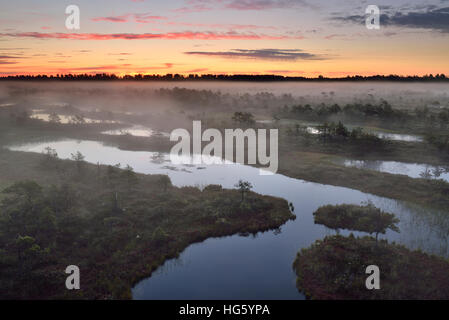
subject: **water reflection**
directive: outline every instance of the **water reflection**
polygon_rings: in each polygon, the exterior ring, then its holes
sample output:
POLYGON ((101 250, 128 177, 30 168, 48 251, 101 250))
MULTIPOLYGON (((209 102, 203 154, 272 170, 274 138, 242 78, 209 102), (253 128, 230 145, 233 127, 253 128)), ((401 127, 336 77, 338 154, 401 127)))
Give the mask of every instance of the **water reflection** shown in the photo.
POLYGON ((142 126, 140 126, 136 125, 129 128, 121 129, 106 131, 102 132, 102 134, 111 135, 129 135, 139 137, 149 137, 157 135, 158 135, 166 137, 170 137, 168 133, 158 132, 152 129, 142 126))
MULTIPOLYGON (((389 140, 397 141, 414 142, 422 142, 423 138, 419 136, 406 134, 387 133, 381 132, 370 132, 370 133, 375 135, 382 139, 389 140)), ((310 134, 312 134, 317 135, 321 133, 319 129, 317 127, 309 126, 305 130, 310 134)), ((349 125, 348 128, 353 129, 354 129, 354 127, 349 125)))
POLYGON ((379 136, 377 137, 388 140, 400 141, 413 142, 422 142, 423 140, 423 138, 415 135, 401 134, 387 133, 378 132, 380 133, 375 133, 379 136))
MULTIPOLYGON (((46 122, 55 122, 63 124, 84 124, 82 123, 91 124, 114 124, 119 122, 112 120, 99 120, 87 118, 77 115, 65 115, 45 113, 38 112, 34 112, 31 116, 32 119, 40 120, 46 122)), ((39 110, 34 110, 37 111, 39 110)))
POLYGON ((394 174, 399 174, 406 175, 413 178, 438 179, 441 179, 449 182, 449 167, 441 166, 434 166, 426 164, 408 163, 392 161, 366 160, 346 160, 342 163, 346 166, 352 167, 356 167, 360 169, 365 169, 372 170, 394 174))

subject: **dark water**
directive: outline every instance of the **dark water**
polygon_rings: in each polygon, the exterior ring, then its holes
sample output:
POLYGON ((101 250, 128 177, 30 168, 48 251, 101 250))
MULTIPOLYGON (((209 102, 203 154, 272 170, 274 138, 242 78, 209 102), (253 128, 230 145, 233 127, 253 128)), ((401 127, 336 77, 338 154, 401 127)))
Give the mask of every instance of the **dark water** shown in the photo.
POLYGON ((34 144, 12 147, 13 150, 40 152, 47 146, 56 149, 61 158, 69 158, 71 153, 79 151, 86 156, 86 161, 94 163, 131 165, 137 172, 150 174, 167 173, 175 186, 191 185, 201 187, 211 183, 220 184, 227 188, 232 188, 239 179, 248 180, 254 185, 254 192, 281 197, 293 203, 297 219, 282 226, 280 233, 273 231, 261 233, 254 237, 234 236, 206 240, 202 243, 190 245, 177 259, 169 260, 150 277, 138 283, 132 290, 134 299, 301 299, 305 297, 295 288, 295 275, 292 269, 292 264, 299 249, 309 246, 316 240, 333 233, 322 226, 313 224, 313 212, 322 205, 347 203, 359 204, 370 199, 377 207, 396 214, 400 220, 400 233, 388 232, 383 237, 403 244, 412 249, 420 249, 443 256, 448 256, 449 216, 444 212, 434 212, 389 199, 379 197, 351 189, 307 182, 278 174, 270 176, 260 175, 258 169, 237 164, 188 166, 170 164, 167 156, 148 152, 137 152, 120 150, 114 147, 105 146, 99 142, 71 140, 48 143, 34 144))

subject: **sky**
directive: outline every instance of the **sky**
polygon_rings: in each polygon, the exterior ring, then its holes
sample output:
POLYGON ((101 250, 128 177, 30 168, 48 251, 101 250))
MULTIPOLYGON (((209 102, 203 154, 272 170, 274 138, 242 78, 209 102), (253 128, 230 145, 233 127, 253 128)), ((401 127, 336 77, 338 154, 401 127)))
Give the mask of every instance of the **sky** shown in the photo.
POLYGON ((449 0, 400 0, 394 1, 372 0, 266 0, 46 0, 0 0, 0 76, 23 74, 77 74, 114 73, 118 75, 132 74, 271 74, 313 77, 320 75, 331 77, 354 75, 395 74, 402 75, 449 74, 449 0), (365 21, 367 16, 365 12, 368 5, 378 5, 381 13, 379 29, 367 29, 365 21), (66 8, 75 4, 80 10, 80 30, 66 29, 66 8))

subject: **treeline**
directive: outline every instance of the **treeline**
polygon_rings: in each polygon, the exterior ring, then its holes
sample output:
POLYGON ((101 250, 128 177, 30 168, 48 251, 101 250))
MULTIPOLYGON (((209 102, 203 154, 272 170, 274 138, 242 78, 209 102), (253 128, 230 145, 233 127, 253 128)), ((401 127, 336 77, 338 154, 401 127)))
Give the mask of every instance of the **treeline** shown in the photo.
MULTIPOLYGON (((404 110, 395 109, 386 101, 382 101, 378 104, 364 103, 366 104, 358 103, 347 104, 344 106, 340 106, 339 104, 327 105, 323 103, 317 106, 313 107, 309 104, 301 105, 303 104, 295 105, 290 107, 286 106, 280 111, 280 116, 288 116, 299 117, 303 119, 314 120, 327 118, 331 116, 342 115, 355 120, 360 119, 374 117, 388 120, 401 119, 409 117, 408 111, 404 110)), ((427 108, 426 113, 429 112, 427 108)))
POLYGON ((160 75, 156 74, 150 75, 145 75, 141 74, 120 76, 113 74, 100 73, 98 74, 81 74, 33 75, 14 75, 0 77, 0 80, 17 80, 22 81, 26 80, 35 81, 123 81, 244 81, 267 82, 298 81, 388 81, 411 82, 421 81, 430 82, 445 82, 449 80, 444 73, 433 75, 433 74, 421 76, 380 75, 368 76, 362 76, 358 75, 334 78, 330 77, 325 77, 321 75, 317 77, 293 77, 277 75, 253 75, 243 74, 239 75, 193 74, 186 75, 176 74, 170 74, 160 75))

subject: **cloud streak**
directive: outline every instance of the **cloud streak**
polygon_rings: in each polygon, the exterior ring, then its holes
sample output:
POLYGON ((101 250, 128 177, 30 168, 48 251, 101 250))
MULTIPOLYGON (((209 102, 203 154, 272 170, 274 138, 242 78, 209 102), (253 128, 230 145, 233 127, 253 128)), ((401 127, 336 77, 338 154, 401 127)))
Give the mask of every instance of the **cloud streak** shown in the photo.
POLYGON ((277 30, 278 28, 274 26, 266 26, 250 24, 223 24, 217 23, 213 24, 201 23, 176 22, 175 22, 167 22, 166 25, 177 26, 195 27, 204 28, 217 29, 240 30, 249 30, 264 29, 277 30))
POLYGON ((171 10, 176 13, 181 13, 183 14, 188 13, 192 13, 203 12, 213 10, 213 8, 205 5, 199 4, 195 5, 192 5, 171 10))
POLYGON ((0 59, 22 59, 26 57, 20 56, 16 56, 4 55, 0 55, 0 59))
MULTIPOLYGON (((251 10, 260 10, 281 9, 302 8, 306 7, 313 8, 317 7, 305 0, 190 0, 186 2, 193 7, 197 7, 198 9, 211 10, 213 9, 209 5, 219 5, 223 9, 229 9, 246 11, 251 10)), ((189 7, 179 8, 177 12, 199 12, 197 11, 188 11, 189 7)))
POLYGON ((292 74, 296 73, 297 74, 301 74, 305 72, 301 70, 267 70, 266 73, 271 74, 292 74))
MULTIPOLYGON (((439 8, 428 7, 425 11, 413 11, 402 13, 403 12, 385 13, 381 15, 380 20, 381 25, 390 26, 394 26, 412 28, 427 29, 447 33, 449 33, 449 7, 439 8)), ((350 16, 336 17, 331 19, 343 22, 360 24, 365 23, 365 16, 361 15, 348 15, 350 16)))
POLYGON ((298 0, 233 0, 228 2, 225 6, 226 8, 240 10, 257 10, 278 9, 286 9, 301 6, 310 6, 306 1, 298 0))
POLYGON ((151 13, 131 13, 122 15, 117 16, 99 17, 92 18, 91 20, 95 22, 106 22, 121 23, 125 23, 131 21, 131 20, 137 23, 150 23, 159 20, 163 20, 167 19, 167 18, 163 16, 153 15, 149 14, 151 13))
POLYGON ((13 61, 4 61, 0 60, 0 65, 12 64, 16 64, 19 62, 13 61))
POLYGON ((0 65, 7 65, 20 63, 15 59, 26 59, 27 57, 15 55, 0 55, 0 65))
POLYGON ((225 32, 195 32, 187 31, 185 32, 159 33, 145 33, 141 34, 131 33, 117 33, 113 34, 91 33, 51 33, 29 32, 7 33, 0 33, 0 37, 26 38, 47 39, 83 40, 149 40, 156 39, 179 40, 272 40, 295 39, 304 39, 300 36, 272 35, 251 33, 225 32))
POLYGON ((254 50, 238 49, 233 49, 235 50, 216 52, 196 51, 184 52, 185 54, 190 55, 194 55, 211 56, 227 58, 247 58, 251 59, 274 60, 284 60, 288 61, 301 60, 324 60, 325 58, 323 56, 306 52, 302 50, 296 49, 258 49, 254 50))

